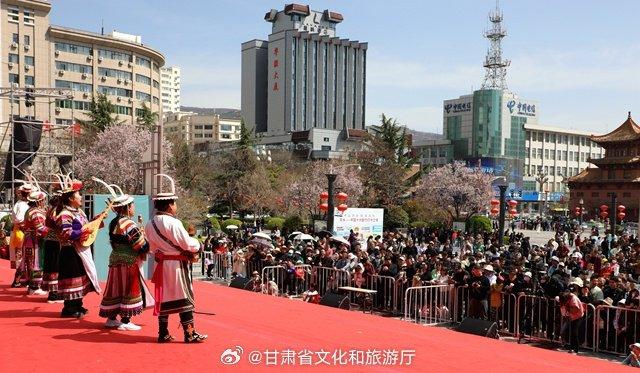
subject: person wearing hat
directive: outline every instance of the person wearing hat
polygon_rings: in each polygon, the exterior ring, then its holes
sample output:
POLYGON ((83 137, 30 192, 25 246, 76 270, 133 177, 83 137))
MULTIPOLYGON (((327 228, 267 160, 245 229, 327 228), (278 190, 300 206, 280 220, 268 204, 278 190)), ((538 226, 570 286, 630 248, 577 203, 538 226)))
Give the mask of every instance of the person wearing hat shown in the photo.
POLYGON ((60 245, 58 290, 64 301, 64 306, 61 313, 61 317, 80 318, 89 311, 83 307, 83 297, 90 292, 94 291, 100 293, 101 289, 99 285, 97 274, 90 247, 82 246, 82 242, 93 232, 86 226, 89 221, 82 209, 84 201, 80 192, 83 186, 81 181, 71 179, 70 174, 61 178, 61 202, 62 207, 57 217, 56 224, 59 235, 60 245))
POLYGON ((42 289, 48 291, 48 296, 47 301, 50 303, 60 303, 64 301, 58 293, 59 260, 60 250, 60 243, 58 237, 58 231, 56 223, 60 201, 60 195, 61 183, 52 183, 52 192, 48 201, 49 205, 46 212, 46 217, 45 224, 48 228, 48 232, 43 239, 43 280, 42 289))
POLYGON ((200 245, 196 238, 190 237, 180 220, 175 217, 177 210, 177 197, 175 193, 175 182, 170 176, 163 174, 156 175, 165 178, 170 182, 171 192, 162 192, 162 183, 160 183, 159 192, 153 197, 156 214, 146 225, 145 229, 151 252, 155 254, 156 266, 153 276, 153 281, 155 285, 155 302, 154 315, 158 316, 159 328, 158 343, 170 342, 175 339, 169 334, 168 325, 169 315, 178 313, 184 330, 184 343, 197 343, 202 342, 208 337, 195 332, 193 313, 195 304, 190 272, 189 263, 199 251, 200 245))
MULTIPOLYGON (((17 287, 24 286, 27 282, 25 274, 22 267, 24 234, 23 229, 25 214, 29 207, 27 199, 34 187, 32 184, 24 182, 16 191, 16 196, 18 200, 13 207, 12 212, 12 231, 10 235, 9 248, 11 268, 16 270, 12 287, 17 287)), ((19 181, 23 180, 15 180, 19 181)))
POLYGON ((622 363, 624 365, 628 365, 634 367, 640 367, 640 343, 634 343, 630 345, 629 346, 630 353, 629 354, 622 363))
POLYGON ((133 197, 123 193, 118 185, 110 185, 94 177, 94 181, 101 183, 108 189, 111 195, 110 202, 116 215, 109 224, 109 238, 112 249, 109 259, 109 265, 108 276, 103 297, 100 306, 99 316, 107 319, 105 324, 106 328, 116 328, 123 331, 136 331, 142 328, 130 321, 131 317, 142 313, 143 308, 154 303, 149 290, 146 286, 140 268, 150 247, 141 230, 132 219, 135 213, 135 206, 133 197), (115 318, 120 315, 120 322, 115 318))
POLYGON ((42 256, 42 250, 41 239, 48 234, 48 228, 45 224, 46 218, 45 203, 47 195, 37 188, 27 196, 29 208, 25 214, 24 227, 25 236, 23 246, 23 251, 24 257, 22 263, 22 271, 26 274, 28 281, 28 294, 39 295, 44 295, 47 293, 41 287, 43 278, 40 264, 42 256))

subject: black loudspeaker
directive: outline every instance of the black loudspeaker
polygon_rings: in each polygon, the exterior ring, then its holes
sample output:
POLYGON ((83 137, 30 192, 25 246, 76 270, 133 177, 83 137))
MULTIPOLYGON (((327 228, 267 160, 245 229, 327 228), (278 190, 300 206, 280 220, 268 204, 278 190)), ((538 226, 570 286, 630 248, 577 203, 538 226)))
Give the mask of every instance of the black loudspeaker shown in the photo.
POLYGON ((498 339, 498 327, 496 322, 478 319, 469 318, 465 318, 461 323, 455 330, 461 332, 491 338, 498 339))
POLYGON ((348 295, 344 295, 331 292, 326 292, 318 304, 322 305, 339 308, 347 310, 351 309, 350 308, 350 300, 348 295))
POLYGON ((251 280, 252 279, 239 276, 232 279, 232 280, 229 286, 230 287, 246 290, 250 290, 251 284, 251 280))

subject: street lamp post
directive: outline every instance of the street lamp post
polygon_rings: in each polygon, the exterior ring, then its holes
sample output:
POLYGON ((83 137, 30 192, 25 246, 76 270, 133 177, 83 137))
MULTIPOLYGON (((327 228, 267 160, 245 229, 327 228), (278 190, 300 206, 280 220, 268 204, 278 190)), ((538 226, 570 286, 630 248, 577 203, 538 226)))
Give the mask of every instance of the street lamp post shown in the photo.
POLYGON ((582 198, 579 200, 580 210, 580 226, 582 226, 583 222, 583 218, 584 210, 583 211, 584 200, 582 198))
POLYGON ((612 210, 611 217, 611 222, 612 238, 615 237, 616 233, 616 229, 617 209, 617 195, 614 191, 611 194, 611 207, 612 205, 611 212, 612 210))
POLYGON ((502 246, 503 242, 504 227, 505 221, 505 199, 506 191, 508 186, 506 185, 498 185, 500 193, 500 204, 499 227, 499 245, 502 246))
MULTIPOLYGON (((334 203, 333 199, 334 195, 334 183, 337 178, 337 174, 334 173, 334 169, 333 165, 330 165, 330 171, 326 174, 328 182, 328 199, 327 203, 328 207, 327 212, 327 231, 333 233, 334 223, 334 203)), ((352 166, 357 166, 360 171, 360 164, 348 164, 346 165, 337 166, 336 168, 344 168, 352 166)))

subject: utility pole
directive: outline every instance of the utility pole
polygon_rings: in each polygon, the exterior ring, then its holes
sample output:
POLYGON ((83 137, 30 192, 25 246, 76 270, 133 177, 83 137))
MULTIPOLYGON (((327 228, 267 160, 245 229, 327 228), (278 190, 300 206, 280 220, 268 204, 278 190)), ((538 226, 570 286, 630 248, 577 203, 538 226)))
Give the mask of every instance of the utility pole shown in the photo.
POLYGON ((326 174, 328 181, 328 194, 329 194, 327 203, 328 207, 327 212, 327 231, 333 234, 334 222, 334 203, 333 199, 334 193, 334 183, 337 177, 337 174, 330 173, 326 174))
POLYGON ((500 193, 500 204, 499 227, 499 245, 502 246, 503 242, 504 229, 505 219, 505 206, 506 208, 505 199, 506 191, 508 186, 506 185, 498 185, 500 193))

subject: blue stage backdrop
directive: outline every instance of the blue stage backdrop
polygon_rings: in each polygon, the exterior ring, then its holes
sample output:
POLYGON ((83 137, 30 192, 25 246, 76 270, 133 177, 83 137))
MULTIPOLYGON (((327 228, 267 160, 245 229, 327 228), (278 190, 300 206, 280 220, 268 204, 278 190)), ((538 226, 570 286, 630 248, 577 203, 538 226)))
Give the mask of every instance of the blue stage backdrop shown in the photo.
MULTIPOLYGON (((98 274, 100 280, 107 280, 109 258, 111 251, 111 247, 109 242, 108 229, 108 225, 115 216, 114 212, 110 211, 108 216, 104 221, 105 227, 100 229, 93 248, 94 258, 98 274)), ((142 215, 144 225, 149 220, 151 212, 150 198, 146 195, 134 195, 135 211, 135 215, 132 219, 137 222, 137 216, 142 215)), ((106 202, 109 195, 99 194, 93 194, 93 209, 92 214, 89 218, 102 212, 106 206, 106 202)), ((148 255, 147 261, 144 265, 145 273, 146 278, 150 279, 152 274, 153 264, 153 255, 148 255)))

